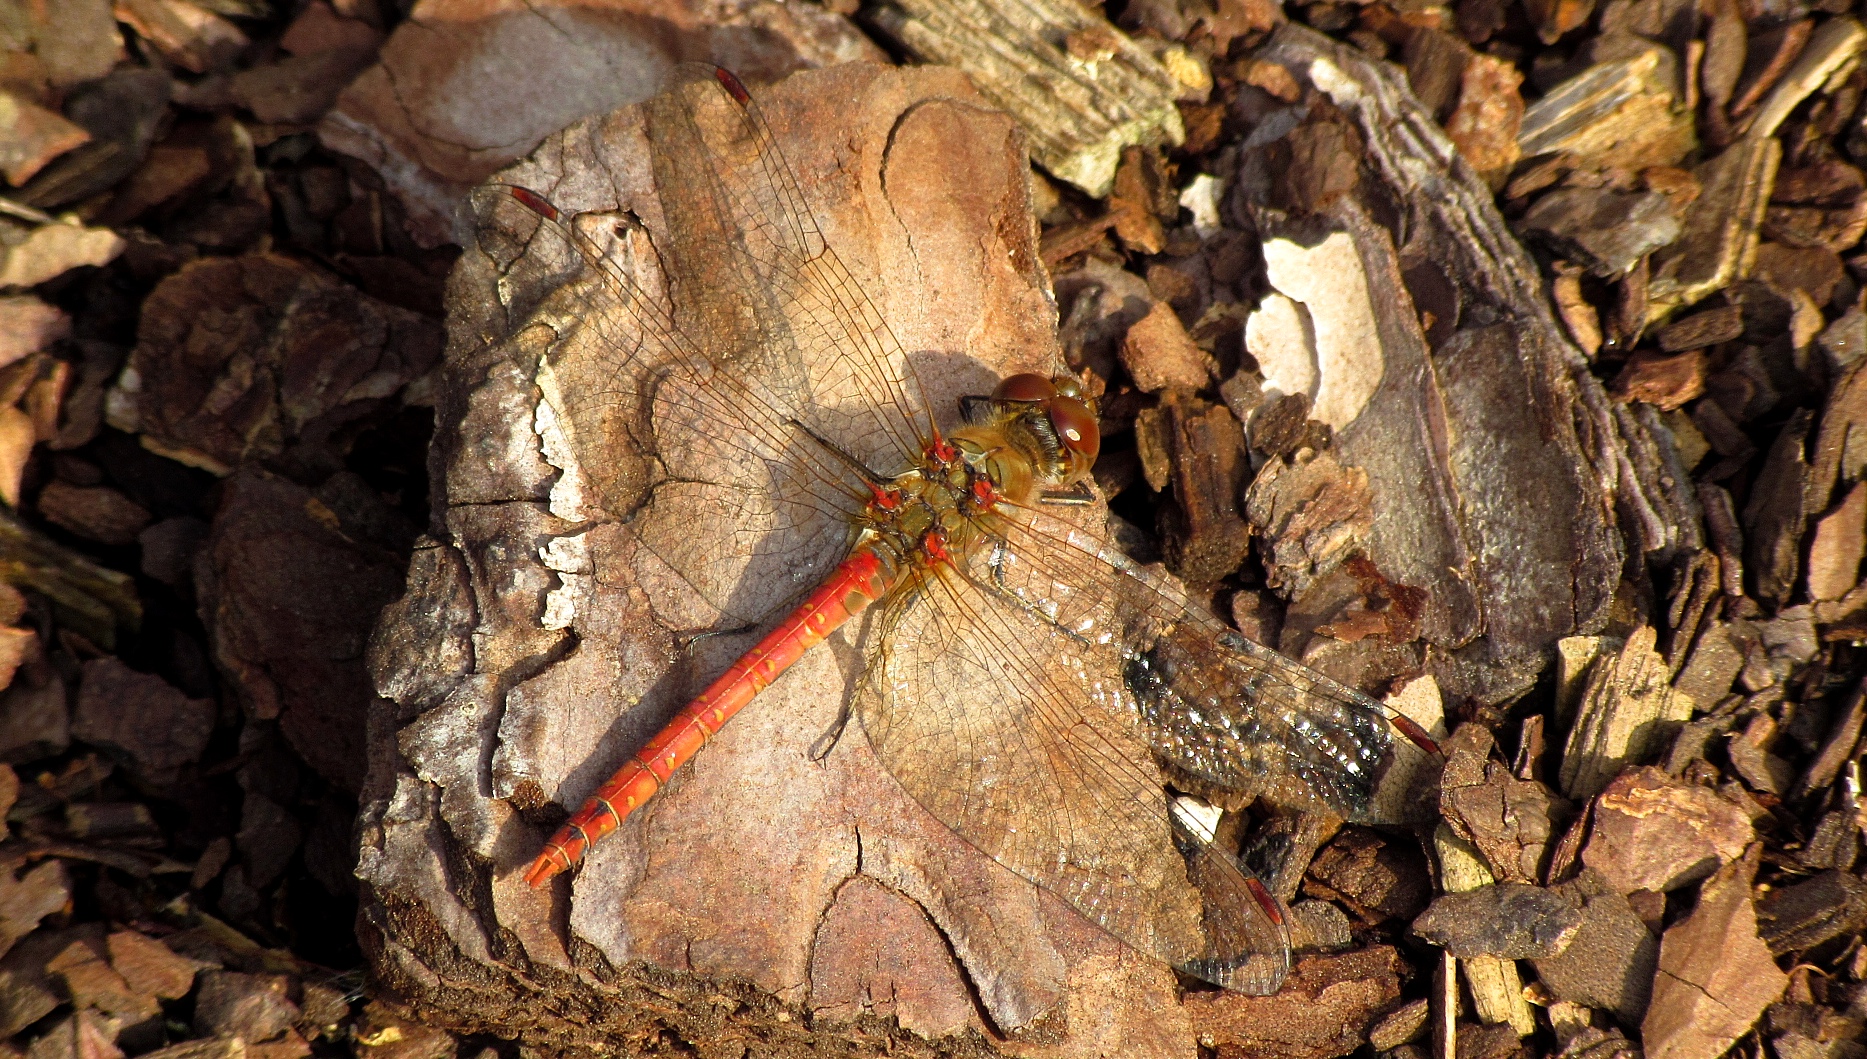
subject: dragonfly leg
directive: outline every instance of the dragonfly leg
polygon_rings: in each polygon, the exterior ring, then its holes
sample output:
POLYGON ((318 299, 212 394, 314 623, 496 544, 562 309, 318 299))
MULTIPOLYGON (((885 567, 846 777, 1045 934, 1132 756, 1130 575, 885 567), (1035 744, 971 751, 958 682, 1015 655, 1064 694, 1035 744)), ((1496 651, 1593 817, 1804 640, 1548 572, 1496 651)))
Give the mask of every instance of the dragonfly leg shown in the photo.
POLYGON ((1094 503, 1096 498, 1087 481, 1078 481, 1070 490, 1046 490, 1037 497, 1040 503, 1064 506, 1084 506, 1094 503))

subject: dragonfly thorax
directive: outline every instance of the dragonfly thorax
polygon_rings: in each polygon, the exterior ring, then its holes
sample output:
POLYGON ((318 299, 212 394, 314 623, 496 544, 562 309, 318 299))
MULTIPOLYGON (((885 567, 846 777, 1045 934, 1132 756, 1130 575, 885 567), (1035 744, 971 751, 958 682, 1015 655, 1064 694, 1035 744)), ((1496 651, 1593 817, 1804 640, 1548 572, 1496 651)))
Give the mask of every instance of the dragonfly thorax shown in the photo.
POLYGON ((1074 377, 1021 374, 1002 380, 992 395, 961 398, 960 405, 966 424, 947 437, 929 442, 916 465, 881 485, 871 485, 874 496, 862 516, 858 545, 880 553, 895 567, 936 566, 971 551, 978 541, 1000 535, 994 526, 1000 504, 1024 505, 1038 501, 1045 493, 1069 489, 1088 475, 1099 447, 1099 431, 1093 406, 1074 377))

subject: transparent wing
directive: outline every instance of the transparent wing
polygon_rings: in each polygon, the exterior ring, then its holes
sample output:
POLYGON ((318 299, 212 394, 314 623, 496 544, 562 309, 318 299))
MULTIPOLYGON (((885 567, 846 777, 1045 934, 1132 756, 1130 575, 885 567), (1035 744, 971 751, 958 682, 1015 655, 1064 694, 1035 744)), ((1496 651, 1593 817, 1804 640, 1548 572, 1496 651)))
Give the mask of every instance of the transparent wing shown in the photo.
POLYGON ((1042 619, 1087 638, 1105 638, 1120 649, 1120 679, 1152 749, 1172 767, 1212 784, 1293 807, 1324 810, 1357 822, 1397 824, 1426 819, 1433 813, 1434 793, 1414 778, 1432 775, 1438 747, 1415 723, 1375 700, 1241 636, 1200 607, 1190 605, 1165 577, 1136 565, 1111 543, 1038 507, 1006 509, 1001 543, 987 554, 980 578, 1042 619))
POLYGON ((1108 646, 1070 635, 952 567, 936 567, 914 595, 898 597, 883 616, 879 649, 858 707, 869 739, 886 767, 915 799, 952 830, 1005 866, 1061 897, 1112 935, 1189 973, 1240 992, 1268 995, 1280 985, 1290 966, 1285 912, 1267 890, 1170 807, 1161 778, 1119 679, 1119 655, 1108 646))
POLYGON ((482 248, 512 266, 530 258, 564 262, 572 281, 555 298, 559 328, 539 376, 547 400, 597 506, 636 525, 639 539, 725 615, 753 622, 826 574, 848 548, 851 518, 867 499, 863 470, 894 474, 919 454, 926 406, 897 342, 821 238, 770 131, 735 79, 711 67, 683 67, 668 91, 645 106, 660 229, 653 231, 633 212, 563 214, 536 192, 492 185, 474 196, 482 248))
POLYGON ((825 241, 764 116, 735 77, 716 67, 691 64, 679 67, 666 92, 646 105, 656 181, 664 201, 679 206, 668 215, 678 301, 686 315, 702 322, 720 357, 796 399, 793 414, 879 472, 893 472, 918 457, 932 420, 904 352, 883 318, 825 241))

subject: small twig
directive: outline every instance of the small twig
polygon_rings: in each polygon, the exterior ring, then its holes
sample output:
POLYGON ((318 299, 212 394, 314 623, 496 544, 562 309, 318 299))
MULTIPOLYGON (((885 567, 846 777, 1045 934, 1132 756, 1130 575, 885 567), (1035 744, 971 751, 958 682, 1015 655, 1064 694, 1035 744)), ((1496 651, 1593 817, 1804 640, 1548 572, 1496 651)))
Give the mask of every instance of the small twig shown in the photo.
POLYGON ((61 223, 57 217, 0 195, 0 213, 38 224, 46 224, 61 223))

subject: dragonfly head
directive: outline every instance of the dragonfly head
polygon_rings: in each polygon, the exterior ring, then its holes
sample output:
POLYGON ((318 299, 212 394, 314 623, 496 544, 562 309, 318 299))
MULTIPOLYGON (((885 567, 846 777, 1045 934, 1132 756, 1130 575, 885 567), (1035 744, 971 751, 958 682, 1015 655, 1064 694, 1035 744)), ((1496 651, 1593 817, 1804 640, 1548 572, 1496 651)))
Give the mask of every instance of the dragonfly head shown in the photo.
POLYGON ((1070 374, 1047 377, 1032 373, 1020 373, 1000 381, 990 400, 1003 417, 1004 427, 1028 438, 1045 489, 1067 488, 1086 476, 1094 465, 1099 449, 1099 431, 1095 407, 1079 380, 1070 374))

